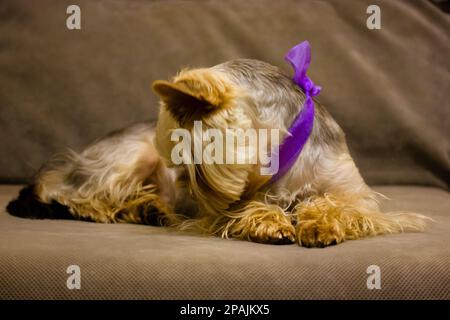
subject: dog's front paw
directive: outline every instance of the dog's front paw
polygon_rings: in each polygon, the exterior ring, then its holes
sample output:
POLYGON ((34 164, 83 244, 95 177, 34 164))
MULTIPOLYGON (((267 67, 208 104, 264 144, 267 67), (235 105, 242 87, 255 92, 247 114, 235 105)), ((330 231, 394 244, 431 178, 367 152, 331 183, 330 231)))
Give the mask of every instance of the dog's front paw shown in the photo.
POLYGON ((340 225, 335 223, 329 224, 322 220, 305 220, 298 223, 296 230, 297 236, 297 240, 299 245, 307 247, 320 247, 320 248, 331 245, 339 244, 345 240, 345 232, 340 225))
POLYGON ((273 244, 289 244, 295 242, 295 228, 291 225, 283 224, 273 221, 261 221, 251 230, 249 235, 251 240, 255 242, 273 244))

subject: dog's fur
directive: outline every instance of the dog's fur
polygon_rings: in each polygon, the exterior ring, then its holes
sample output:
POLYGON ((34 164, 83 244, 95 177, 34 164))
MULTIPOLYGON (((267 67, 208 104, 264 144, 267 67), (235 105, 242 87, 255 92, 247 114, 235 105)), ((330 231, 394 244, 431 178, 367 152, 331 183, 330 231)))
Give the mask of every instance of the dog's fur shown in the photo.
POLYGON ((202 120, 204 129, 213 128, 224 130, 228 128, 279 128, 284 135, 303 105, 305 96, 296 84, 276 67, 257 60, 238 59, 209 68, 183 70, 171 81, 156 81, 152 88, 162 98, 158 124, 139 124, 112 134, 92 144, 79 154, 71 152, 56 156, 40 170, 32 186, 7 207, 11 214, 42 218, 42 210, 40 214, 29 208, 37 205, 60 206, 56 208, 76 218, 102 222, 124 222, 157 224, 182 229, 192 229, 208 234, 249 240, 265 243, 291 243, 295 241, 306 247, 321 247, 367 236, 406 231, 421 231, 425 225, 425 216, 409 213, 384 214, 380 212, 377 201, 378 195, 365 184, 349 153, 343 131, 319 102, 315 101, 315 116, 313 132, 291 170, 272 185, 267 183, 267 177, 259 175, 259 166, 254 164, 186 164, 176 167, 171 161, 171 151, 174 144, 169 137, 173 129, 182 128, 193 130, 193 120, 202 120))

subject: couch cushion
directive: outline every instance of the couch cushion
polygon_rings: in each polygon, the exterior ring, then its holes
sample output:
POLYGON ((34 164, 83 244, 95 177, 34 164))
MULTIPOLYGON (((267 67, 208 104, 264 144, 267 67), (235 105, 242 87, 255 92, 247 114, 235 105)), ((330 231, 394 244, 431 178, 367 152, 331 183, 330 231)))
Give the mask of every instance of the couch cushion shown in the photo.
POLYGON ((4 182, 22 182, 28 179, 52 153, 68 147, 78 150, 99 136, 138 120, 157 118, 157 100, 150 90, 152 80, 167 78, 184 66, 210 66, 233 58, 244 57, 264 60, 291 72, 290 68, 283 60, 284 53, 295 44, 308 39, 312 46, 311 78, 324 88, 319 98, 346 131, 350 148, 365 178, 372 184, 417 184, 447 187, 450 180, 449 107, 450 57, 450 16, 442 12, 428 1, 375 1, 381 7, 381 30, 369 30, 366 26, 366 9, 374 1, 275 1, 269 0, 189 1, 100 1, 80 0, 82 30, 70 32, 66 27, 66 8, 72 1, 40 0, 38 5, 28 0, 3 0, 0 4, 0 77, 0 180, 4 182))
MULTIPOLYGON (((293 245, 277 246, 183 234, 162 228, 127 224, 99 224, 76 221, 48 220, 28 220, 10 216, 1 209, 0 218, 0 299, 203 299, 434 299, 450 299, 450 248, 450 194, 436 188, 391 186, 374 188, 395 200, 383 202, 385 210, 413 210, 427 215, 435 220, 426 232, 383 236, 349 242, 322 249, 309 249, 293 245), (69 290, 66 286, 67 277, 66 270, 69 265, 79 265, 81 270, 81 290, 69 290), (381 290, 368 290, 366 284, 368 276, 366 271, 371 264, 381 267, 381 290)), ((0 186, 0 208, 5 208, 6 202, 18 192, 17 186, 0 186)))

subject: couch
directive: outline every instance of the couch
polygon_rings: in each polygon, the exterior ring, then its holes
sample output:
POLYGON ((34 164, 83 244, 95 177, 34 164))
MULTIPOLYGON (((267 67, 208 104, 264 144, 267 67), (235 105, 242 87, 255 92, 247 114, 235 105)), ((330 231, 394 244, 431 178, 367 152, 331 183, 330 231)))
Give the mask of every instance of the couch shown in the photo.
POLYGON ((73 1, 43 1, 5 0, 0 3, 0 262, 0 299, 450 299, 450 89, 450 16, 430 1, 272 1, 268 0, 188 1, 75 1, 81 9, 81 30, 68 30, 66 9, 73 1), (288 48, 306 39, 312 44, 312 60, 309 76, 324 88, 319 98, 346 132, 349 147, 364 178, 377 191, 389 197, 381 203, 385 211, 415 211, 432 218, 425 232, 380 236, 319 249, 302 248, 295 244, 279 246, 199 236, 150 226, 125 224, 98 224, 79 221, 22 219, 8 215, 4 209, 51 154, 68 147, 78 150, 101 135, 138 121, 157 119, 158 101, 149 88, 153 80, 170 78, 183 66, 210 66, 232 58, 244 57, 264 60, 291 72, 283 57, 288 48), (377 4, 381 10, 381 29, 369 30, 366 25, 369 4, 377 4), (71 290, 67 287, 69 265, 80 266, 82 288, 71 290), (368 289, 368 283, 372 265, 379 266, 381 289, 368 289))

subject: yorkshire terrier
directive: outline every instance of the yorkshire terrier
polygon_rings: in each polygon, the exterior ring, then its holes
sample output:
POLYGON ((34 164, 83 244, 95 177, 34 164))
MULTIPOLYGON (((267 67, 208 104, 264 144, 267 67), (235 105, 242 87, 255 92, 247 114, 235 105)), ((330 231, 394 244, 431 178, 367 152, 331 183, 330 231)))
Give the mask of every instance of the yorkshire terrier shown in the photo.
MULTIPOLYGON (((153 84, 153 90, 161 99, 158 123, 137 124, 96 141, 80 153, 69 151, 55 156, 39 170, 32 184, 21 191, 19 197, 8 205, 7 209, 12 215, 34 218, 71 218, 107 223, 124 222, 166 226, 184 230, 194 230, 205 234, 275 244, 294 243, 308 247, 322 247, 368 236, 408 231, 423 231, 426 217, 412 213, 381 213, 378 203, 379 195, 364 182, 349 152, 343 131, 322 105, 313 97, 320 91, 305 74, 309 62, 309 44, 305 42, 292 49, 287 58, 295 68, 297 63, 303 63, 303 70, 297 69, 293 80, 276 67, 261 61, 246 59, 233 60, 208 68, 183 70, 170 81, 157 80, 153 84), (260 162, 218 163, 211 161, 174 161, 174 149, 177 144, 172 135, 175 130, 194 134, 191 144, 207 145, 207 141, 195 137, 195 133, 204 133, 211 128, 223 133, 227 129, 256 130, 279 129, 280 135, 279 157, 290 153, 287 162, 281 158, 279 171, 270 175, 263 174, 260 162), (311 128, 300 129, 300 137, 291 129, 301 114, 303 116, 308 105, 312 109, 311 128)), ((273 150, 277 143, 276 139, 269 139, 266 146, 252 144, 249 139, 244 139, 247 161, 264 146, 266 150, 273 150)), ((191 149, 190 154, 182 153, 182 159, 196 157, 191 149)), ((224 150, 235 155, 241 151, 224 150)))

